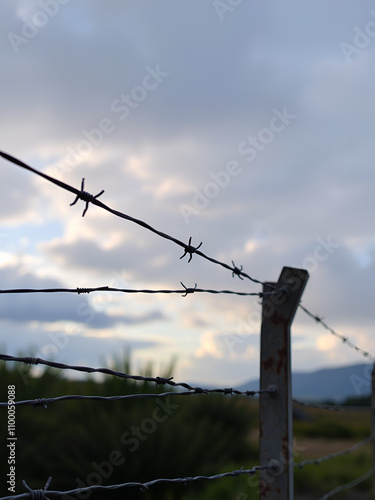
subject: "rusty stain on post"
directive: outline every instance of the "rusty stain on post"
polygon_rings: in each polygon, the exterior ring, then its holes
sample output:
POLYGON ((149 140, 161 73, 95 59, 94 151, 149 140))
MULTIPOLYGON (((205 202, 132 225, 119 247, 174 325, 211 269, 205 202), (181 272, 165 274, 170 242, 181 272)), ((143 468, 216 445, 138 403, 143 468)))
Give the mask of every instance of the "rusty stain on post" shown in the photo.
POLYGON ((276 385, 278 392, 275 398, 266 393, 260 395, 260 465, 275 465, 275 470, 264 471, 260 473, 261 484, 259 492, 261 500, 293 500, 293 443, 292 420, 291 367, 290 327, 309 276, 307 271, 299 269, 284 267, 277 283, 266 283, 263 289, 264 293, 275 287, 281 290, 279 294, 263 296, 261 339, 260 389, 266 389, 276 385))

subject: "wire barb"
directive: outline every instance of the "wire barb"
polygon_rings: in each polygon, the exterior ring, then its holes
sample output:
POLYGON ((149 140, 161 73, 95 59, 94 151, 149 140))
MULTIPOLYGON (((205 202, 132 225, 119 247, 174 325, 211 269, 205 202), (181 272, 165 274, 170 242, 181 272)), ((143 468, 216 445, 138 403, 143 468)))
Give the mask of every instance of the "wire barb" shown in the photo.
POLYGON ((45 398, 41 398, 33 401, 33 405, 35 409, 36 406, 44 406, 42 407, 47 408, 47 400, 45 398))
POLYGON ((169 383, 173 378, 173 377, 166 378, 160 377, 156 377, 155 380, 155 386, 164 385, 169 383))
POLYGON ((196 247, 195 247, 191 245, 192 237, 189 238, 189 242, 186 246, 185 244, 184 254, 179 258, 181 259, 185 257, 188 253, 190 256, 188 261, 189 263, 192 259, 193 252, 194 253, 198 252, 197 251, 201 246, 203 242, 202 242, 196 247))
POLYGON ((89 203, 96 199, 104 193, 104 189, 99 193, 97 195, 93 195, 85 191, 84 190, 84 183, 85 179, 83 178, 82 177, 81 187, 81 191, 77 193, 75 200, 69 205, 72 206, 76 204, 80 199, 86 202, 85 208, 82 214, 82 217, 84 217, 88 209, 89 205, 89 203))
POLYGON ((236 276, 236 275, 242 280, 243 280, 242 276, 241 276, 243 268, 242 264, 239 269, 235 264, 233 260, 232 259, 233 268, 232 277, 236 276))
POLYGON ((35 365, 39 364, 39 359, 34 357, 25 357, 23 361, 25 365, 26 364, 35 365))
POLYGON ((47 490, 51 482, 52 478, 53 477, 49 477, 43 489, 36 490, 32 490, 27 484, 25 480, 21 481, 26 490, 27 489, 31 499, 34 500, 49 500, 47 496, 46 495, 47 490))
POLYGON ((188 288, 181 282, 180 282, 183 287, 185 290, 184 296, 183 294, 182 297, 186 297, 189 294, 194 293, 197 289, 197 284, 196 282, 194 288, 188 288))

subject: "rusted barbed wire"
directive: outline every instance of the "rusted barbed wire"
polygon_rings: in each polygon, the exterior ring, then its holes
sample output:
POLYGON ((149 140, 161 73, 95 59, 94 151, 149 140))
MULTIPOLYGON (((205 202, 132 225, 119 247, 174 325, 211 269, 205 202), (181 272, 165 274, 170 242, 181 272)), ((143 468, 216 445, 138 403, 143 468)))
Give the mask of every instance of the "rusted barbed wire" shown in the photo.
POLYGON ((368 411, 372 410, 370 406, 351 406, 323 404, 315 403, 310 403, 301 401, 297 399, 293 398, 293 403, 297 404, 303 407, 314 408, 319 409, 339 412, 340 411, 368 411))
POLYGON ((344 485, 338 487, 332 490, 326 494, 319 498, 319 500, 326 500, 337 493, 350 489, 365 481, 366 480, 371 477, 374 472, 374 468, 372 468, 364 474, 358 478, 344 485))
POLYGON ((347 337, 337 332, 332 328, 320 317, 310 312, 307 308, 303 306, 300 301, 299 306, 306 314, 319 323, 327 330, 335 336, 342 340, 344 343, 358 352, 363 356, 368 359, 375 363, 375 356, 369 352, 359 347, 355 344, 347 337))
POLYGON ((0 289, 0 294, 17 294, 40 293, 64 293, 87 294, 95 292, 119 292, 129 294, 182 294, 183 297, 193 293, 224 294, 228 294, 240 296, 257 296, 261 298, 266 295, 272 295, 279 292, 275 291, 267 292, 240 292, 228 290, 218 290, 197 288, 196 284, 194 288, 188 288, 181 282, 183 289, 159 289, 155 290, 151 289, 136 289, 118 288, 106 286, 96 287, 57 288, 38 289, 32 288, 6 289, 0 289))
POLYGON ((296 467, 302 468, 309 465, 319 465, 324 462, 342 456, 350 454, 374 440, 375 434, 371 434, 370 436, 350 447, 342 451, 338 452, 331 453, 316 459, 310 459, 299 462, 295 462, 292 464, 296 467))
POLYGON ((66 183, 37 170, 18 159, 4 152, 0 151, 0 156, 12 163, 34 173, 39 176, 60 187, 76 195, 75 199, 71 205, 73 205, 80 199, 84 201, 86 205, 82 217, 86 214, 89 204, 93 204, 109 212, 116 216, 134 223, 143 227, 165 239, 169 240, 173 242, 184 249, 184 253, 180 258, 189 255, 188 263, 192 260, 193 253, 211 262, 227 269, 232 272, 232 276, 244 277, 257 284, 266 285, 263 281, 254 278, 235 265, 231 266, 207 255, 200 250, 202 242, 197 246, 192 245, 192 236, 187 244, 180 240, 162 231, 158 230, 142 220, 133 217, 111 208, 97 198, 105 191, 102 191, 95 196, 83 190, 84 186, 84 180, 83 178, 80 190, 66 183))
POLYGON ((168 385, 174 387, 182 387, 190 391, 194 391, 197 393, 205 393, 214 392, 235 395, 252 395, 259 394, 262 392, 275 392, 271 390, 255 391, 241 391, 231 388, 205 389, 201 387, 191 386, 190 384, 183 382, 174 382, 172 377, 166 378, 157 376, 157 377, 134 375, 127 374, 123 372, 118 371, 107 368, 96 368, 84 366, 72 365, 51 361, 36 357, 12 356, 13 355, 0 354, 0 361, 13 362, 21 362, 25 364, 36 365, 43 365, 63 370, 66 369, 88 373, 101 373, 106 375, 110 375, 125 379, 129 379, 137 381, 150 382, 155 383, 156 386, 163 385, 168 385))
POLYGON ((260 471, 272 469, 268 466, 254 466, 252 469, 246 469, 242 468, 238 470, 234 470, 230 472, 222 473, 210 476, 200 476, 177 478, 164 478, 152 480, 144 483, 137 482, 133 482, 111 485, 100 485, 98 484, 66 491, 46 491, 51 481, 50 477, 44 489, 45 490, 32 490, 23 480, 23 484, 28 490, 28 492, 18 495, 14 495, 0 498, 0 500, 22 500, 39 498, 41 499, 46 498, 46 492, 50 497, 68 495, 77 495, 84 492, 88 492, 100 490, 103 491, 115 490, 123 488, 132 487, 139 488, 144 491, 155 485, 165 483, 180 483, 186 485, 188 485, 194 482, 207 480, 209 481, 219 479, 226 477, 237 477, 241 475, 253 475, 260 471), (40 494, 42 492, 43 496, 35 496, 36 494, 40 494))

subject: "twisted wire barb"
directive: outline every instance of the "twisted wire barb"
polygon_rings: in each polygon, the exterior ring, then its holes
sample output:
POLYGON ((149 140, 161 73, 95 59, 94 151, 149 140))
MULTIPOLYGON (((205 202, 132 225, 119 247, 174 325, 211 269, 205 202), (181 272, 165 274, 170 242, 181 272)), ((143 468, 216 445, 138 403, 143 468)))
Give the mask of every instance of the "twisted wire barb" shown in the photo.
POLYGON ((200 249, 202 242, 196 247, 191 244, 192 236, 187 244, 182 241, 155 228, 143 221, 111 208, 97 199, 105 191, 102 191, 95 196, 83 190, 84 186, 84 179, 82 180, 81 189, 79 190, 71 186, 66 183, 37 170, 18 159, 4 152, 0 151, 0 156, 8 161, 37 175, 42 177, 52 183, 76 195, 73 205, 80 199, 86 202, 84 211, 82 215, 86 214, 88 207, 90 203, 103 209, 116 216, 127 220, 143 227, 165 239, 169 240, 173 242, 184 249, 184 254, 180 257, 182 258, 189 254, 188 262, 190 262, 194 253, 211 262, 227 269, 239 277, 244 277, 257 284, 266 285, 263 281, 254 278, 234 265, 232 266, 204 254, 200 249))
POLYGON ((369 469, 365 474, 354 480, 344 485, 338 487, 332 490, 326 494, 319 498, 319 500, 326 500, 337 493, 350 489, 354 487, 363 482, 372 476, 374 472, 374 468, 369 469))
POLYGON ((314 403, 303 402, 297 399, 293 398, 292 401, 297 404, 303 407, 306 407, 319 409, 339 412, 340 411, 369 411, 371 410, 371 406, 352 406, 334 405, 314 403))
POLYGON ((312 459, 306 460, 299 462, 294 462, 293 465, 302 469, 304 467, 308 465, 319 465, 324 462, 338 457, 350 454, 354 452, 365 445, 374 440, 375 434, 371 434, 370 436, 350 447, 345 450, 328 454, 317 459, 312 459))
POLYGON ((358 352, 368 359, 375 363, 375 356, 370 353, 362 348, 353 343, 349 338, 337 332, 332 328, 326 324, 322 318, 312 313, 299 302, 299 306, 306 314, 319 323, 327 330, 335 336, 341 339, 344 343, 358 352))
POLYGON ((48 500, 48 497, 46 497, 46 493, 53 477, 49 477, 43 489, 36 490, 32 490, 27 484, 25 480, 22 481, 22 485, 28 490, 29 497, 33 500, 48 500))
MULTIPOLYGON (((197 481, 208 480, 214 480, 226 477, 232 477, 234 478, 240 475, 254 475, 259 471, 271 469, 269 466, 255 466, 250 469, 244 469, 243 467, 239 470, 235 470, 230 472, 222 473, 210 476, 201 476, 177 478, 162 478, 149 481, 144 483, 138 482, 132 482, 110 485, 107 486, 99 484, 66 491, 49 491, 48 494, 50 497, 67 495, 76 495, 83 493, 99 490, 103 491, 115 490, 123 488, 132 487, 140 488, 142 491, 146 490, 155 485, 163 483, 179 483, 187 485, 197 481)), ((28 488, 29 492, 18 495, 14 495, 0 498, 0 500, 20 500, 36 498, 31 495, 36 492, 28 488)), ((45 490, 35 490, 39 492, 45 490)), ((47 497, 38 497, 42 499, 47 497)))
POLYGON ((134 294, 138 293, 145 294, 180 294, 184 297, 189 294, 194 293, 224 294, 228 294, 242 296, 255 296, 262 297, 266 295, 272 295, 278 292, 273 291, 269 292, 239 292, 228 290, 223 290, 205 289, 197 288, 196 283, 194 288, 188 288, 181 282, 183 288, 182 290, 172 289, 161 289, 157 290, 147 289, 134 289, 118 288, 106 286, 98 287, 57 288, 39 289, 26 288, 18 289, 0 289, 0 294, 16 294, 39 293, 65 293, 88 294, 94 292, 120 292, 130 294, 134 294))
POLYGON ((84 190, 84 183, 85 179, 83 177, 81 184, 81 191, 77 194, 75 200, 69 205, 71 206, 75 205, 80 198, 82 200, 86 202, 85 208, 82 214, 82 217, 84 217, 88 209, 89 205, 89 203, 96 199, 104 193, 104 189, 96 195, 94 196, 84 190))

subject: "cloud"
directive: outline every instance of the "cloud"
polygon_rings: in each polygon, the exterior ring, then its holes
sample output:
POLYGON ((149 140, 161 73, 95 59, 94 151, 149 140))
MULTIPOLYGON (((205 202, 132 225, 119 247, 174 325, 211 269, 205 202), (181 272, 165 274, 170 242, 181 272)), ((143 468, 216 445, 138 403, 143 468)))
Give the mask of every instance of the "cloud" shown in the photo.
MULTIPOLYGON (((317 2, 302 6, 295 0, 280 4, 242 2, 221 21, 212 2, 198 6, 190 0, 135 3, 114 1, 104 6, 98 1, 69 2, 15 54, 7 34, 22 32, 25 21, 41 9, 39 4, 16 0, 4 6, 0 23, 3 40, 0 51, 4 72, 0 89, 7 98, 2 105, 1 149, 79 188, 83 176, 87 191, 95 194, 104 188, 103 202, 188 243, 190 235, 206 254, 230 264, 232 260, 257 279, 276 281, 283 266, 308 267, 311 275, 302 302, 344 332, 372 348, 372 290, 375 241, 371 231, 375 209, 372 124, 373 40, 348 64, 339 46, 342 40, 352 44, 355 26, 363 27, 369 20, 372 3, 367 0, 359 7, 351 1, 317 2), (285 108, 296 117, 267 143, 267 134, 274 112, 285 108), (341 244, 324 260, 316 260, 316 248, 329 237, 341 244), (214 180, 233 161, 241 170, 224 188, 214 180), (164 75, 153 90, 144 87, 149 68, 164 75), (256 140, 255 159, 241 153, 240 143, 256 140), (179 210, 182 203, 197 209, 187 224, 179 210), (116 106, 130 96, 131 102, 120 114, 116 106), (103 120, 110 120, 111 126, 103 127, 103 120), (196 208, 197 192, 201 205, 196 208)), ((92 205, 82 219, 83 201, 69 208, 74 196, 0 159, 2 177, 0 207, 0 262, 9 262, 0 271, 1 286, 56 286, 123 285, 123 275, 132 288, 178 288, 180 281, 189 286, 260 292, 261 286, 234 278, 227 270, 194 256, 191 262, 179 259, 184 250, 131 222, 118 219, 92 205)), ((251 299, 189 295, 185 300, 138 297, 124 305, 117 296, 106 302, 90 296, 59 295, 55 296, 1 296, 1 314, 14 324, 33 321, 43 322, 74 321, 91 327, 98 334, 119 324, 145 326, 180 315, 182 338, 189 338, 183 357, 201 353, 196 363, 211 360, 211 368, 217 372, 220 360, 233 367, 243 352, 252 360, 254 345, 249 341, 243 351, 228 356, 225 340, 255 307, 251 299)), ((325 333, 300 312, 294 323, 299 331, 325 333)), ((311 362, 320 364, 321 354, 315 344, 311 362)), ((333 362, 346 359, 342 352, 333 362)))
POLYGON ((108 335, 104 338, 90 335, 69 335, 63 330, 50 330, 27 326, 20 324, 16 326, 10 322, 3 321, 3 326, 0 341, 1 352, 5 354, 30 356, 39 357, 68 364, 78 364, 92 366, 108 366, 112 360, 127 353, 134 353, 133 360, 144 350, 159 348, 163 344, 155 340, 143 340, 130 337, 121 337, 114 335, 108 335), (12 334, 10 339, 9 334, 10 329, 12 334))
POLYGON ((211 358, 220 359, 241 360, 252 358, 254 357, 259 349, 259 335, 246 334, 239 331, 231 333, 223 333, 207 330, 200 337, 200 345, 195 353, 195 357, 200 358, 213 357, 211 358))
MULTIPOLYGON (((10 320, 16 323, 21 323, 35 321, 43 323, 47 323, 64 321, 82 323, 90 328, 97 329, 109 328, 119 324, 128 325, 135 325, 167 319, 163 312, 156 310, 148 311, 138 314, 131 313, 125 314, 111 314, 95 309, 85 296, 65 293, 41 294, 1 294, 0 313, 3 321, 10 320)), ((61 283, 54 279, 46 278, 40 278, 30 273, 23 273, 15 267, 0 268, 0 278, 3 289, 30 288, 38 289, 53 288, 64 288, 61 283)))

